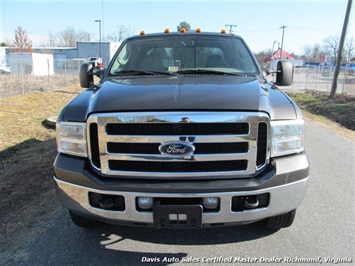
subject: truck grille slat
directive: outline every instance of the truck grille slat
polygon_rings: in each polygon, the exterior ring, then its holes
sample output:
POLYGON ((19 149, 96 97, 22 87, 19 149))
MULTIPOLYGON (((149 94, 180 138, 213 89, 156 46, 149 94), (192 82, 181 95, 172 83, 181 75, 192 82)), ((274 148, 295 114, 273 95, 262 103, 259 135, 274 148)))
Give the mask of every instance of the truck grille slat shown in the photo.
MULTIPOLYGON (((194 155, 201 154, 218 154, 243 153, 248 152, 248 142, 236 142, 232 143, 194 143, 195 149, 194 155)), ((160 154, 159 149, 160 143, 132 143, 128 142, 124 143, 119 143, 107 142, 107 150, 109 153, 130 154, 160 154)))
POLYGON ((139 113, 113 113, 93 114, 88 119, 89 157, 94 168, 109 178, 173 179, 177 180, 196 179, 251 178, 265 169, 269 160, 269 150, 270 137, 269 118, 265 113, 255 112, 143 112, 139 113), (172 149, 182 147, 189 147, 189 152, 179 155, 165 152, 173 144, 172 149), (182 117, 189 117, 191 122, 180 122, 182 117))
POLYGON ((257 167, 260 167, 265 164, 267 156, 267 124, 265 123, 260 123, 258 127, 258 131, 257 148, 257 161, 256 163, 257 167))
POLYGON ((106 131, 108 135, 206 135, 229 134, 235 134, 239 135, 244 134, 248 134, 249 130, 249 126, 248 123, 181 123, 174 123, 170 124, 164 123, 132 123, 112 124, 110 123, 106 125, 106 131))
POLYGON ((94 165, 98 168, 100 168, 100 159, 99 146, 98 131, 98 127, 96 123, 92 123, 91 125, 90 123, 90 136, 91 154, 91 158, 93 165, 94 165))
POLYGON ((200 162, 198 160, 197 162, 191 161, 183 162, 152 162, 130 161, 121 161, 117 160, 113 161, 109 160, 109 167, 111 170, 122 171, 128 171, 157 172, 164 172, 168 173, 175 172, 209 172, 232 171, 241 171, 246 170, 247 166, 247 160, 231 161, 200 162))

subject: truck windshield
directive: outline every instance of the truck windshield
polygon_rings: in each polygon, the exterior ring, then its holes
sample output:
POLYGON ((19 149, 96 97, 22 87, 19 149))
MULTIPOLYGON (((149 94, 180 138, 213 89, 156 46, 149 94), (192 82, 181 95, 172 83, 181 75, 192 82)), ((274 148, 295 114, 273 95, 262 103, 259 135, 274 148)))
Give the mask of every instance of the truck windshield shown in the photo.
POLYGON ((116 55, 109 71, 110 75, 126 75, 130 73, 137 75, 142 74, 160 74, 164 73, 168 74, 175 73, 202 74, 221 73, 241 75, 259 75, 259 70, 249 50, 241 39, 237 37, 215 35, 181 35, 147 36, 128 39, 116 55))

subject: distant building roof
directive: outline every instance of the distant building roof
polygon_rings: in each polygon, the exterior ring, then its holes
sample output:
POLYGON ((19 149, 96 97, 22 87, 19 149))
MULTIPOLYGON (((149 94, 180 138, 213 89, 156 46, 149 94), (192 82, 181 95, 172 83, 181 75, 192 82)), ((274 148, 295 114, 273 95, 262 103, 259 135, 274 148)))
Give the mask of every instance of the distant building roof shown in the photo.
MULTIPOLYGON (((266 58, 264 60, 265 63, 271 61, 280 59, 281 49, 280 47, 276 52, 273 53, 273 55, 266 58)), ((296 59, 284 50, 282 50, 282 54, 281 58, 283 59, 294 60, 296 59)))

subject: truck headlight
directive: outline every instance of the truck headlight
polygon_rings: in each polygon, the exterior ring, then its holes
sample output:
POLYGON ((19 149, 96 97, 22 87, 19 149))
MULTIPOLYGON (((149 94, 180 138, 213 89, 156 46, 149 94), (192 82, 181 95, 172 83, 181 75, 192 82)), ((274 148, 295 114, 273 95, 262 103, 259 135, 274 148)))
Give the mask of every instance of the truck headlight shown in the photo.
POLYGON ((64 122, 57 122, 56 126, 57 140, 57 146, 58 152, 85 157, 87 157, 86 133, 86 123, 64 122))
POLYGON ((271 135, 272 139, 271 152, 271 157, 281 156, 296 153, 302 152, 304 149, 304 119, 296 119, 298 120, 274 121, 271 122, 271 135))

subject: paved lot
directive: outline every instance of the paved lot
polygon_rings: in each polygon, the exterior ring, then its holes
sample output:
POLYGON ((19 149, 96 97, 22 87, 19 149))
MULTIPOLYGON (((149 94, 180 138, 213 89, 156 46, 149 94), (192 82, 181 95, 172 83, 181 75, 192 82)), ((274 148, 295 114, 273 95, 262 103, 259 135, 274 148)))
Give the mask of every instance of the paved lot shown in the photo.
POLYGON ((304 203, 299 209, 294 223, 292 227, 275 232, 268 231, 255 224, 237 227, 206 229, 195 231, 188 230, 184 231, 159 230, 109 226, 91 231, 75 227, 72 223, 64 210, 59 215, 49 222, 48 228, 39 236, 23 244, 23 248, 14 252, 16 260, 9 261, 8 265, 137 265, 143 263, 147 265, 236 265, 250 263, 255 265, 274 264, 286 265, 287 264, 300 265, 307 261, 312 260, 326 264, 334 264, 340 260, 354 263, 354 230, 355 226, 354 213, 354 167, 355 143, 350 140, 307 121, 306 128, 307 151, 311 162, 311 182, 304 203))

